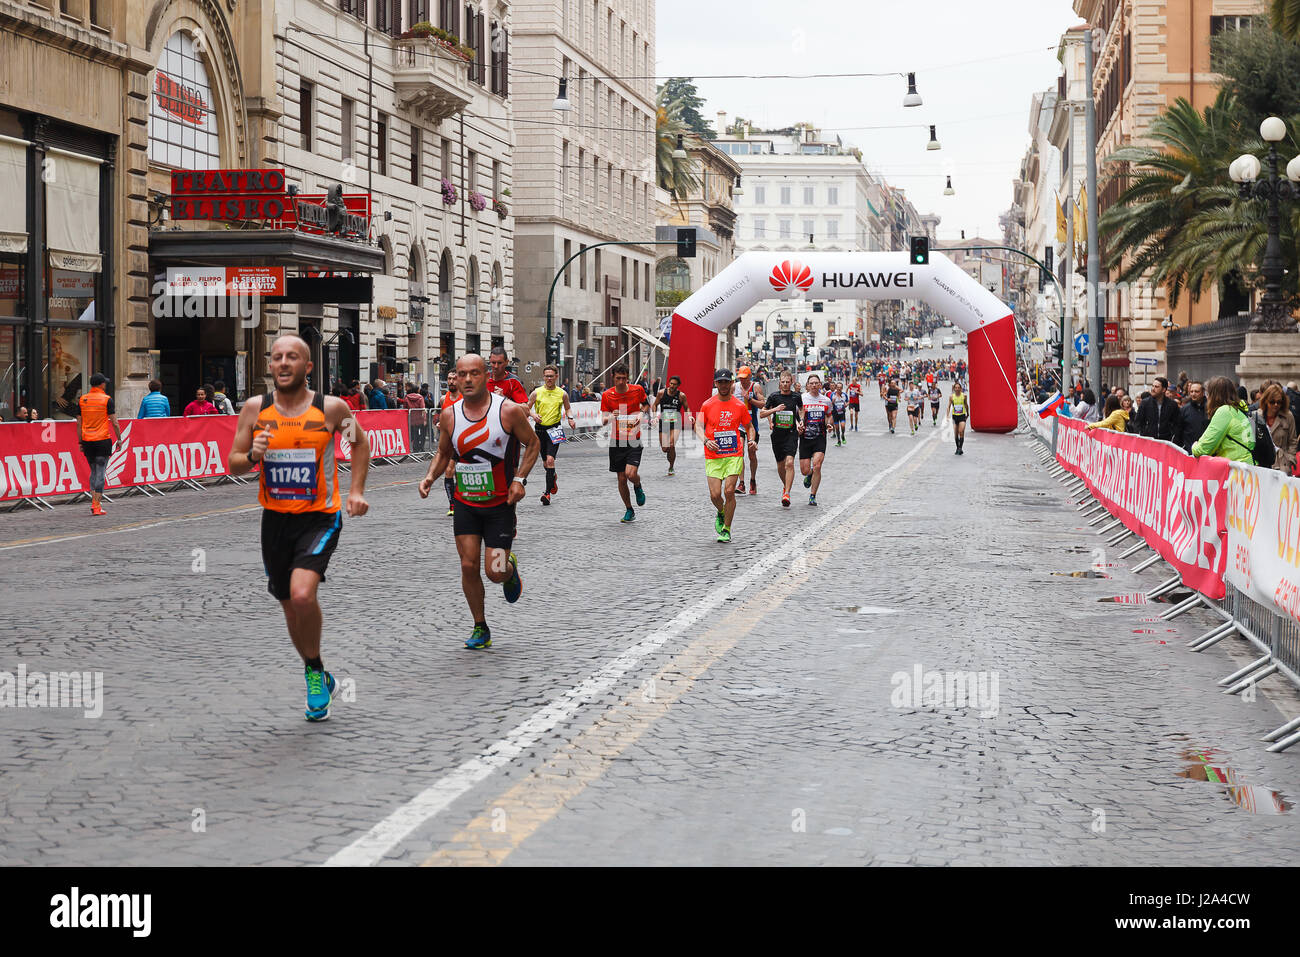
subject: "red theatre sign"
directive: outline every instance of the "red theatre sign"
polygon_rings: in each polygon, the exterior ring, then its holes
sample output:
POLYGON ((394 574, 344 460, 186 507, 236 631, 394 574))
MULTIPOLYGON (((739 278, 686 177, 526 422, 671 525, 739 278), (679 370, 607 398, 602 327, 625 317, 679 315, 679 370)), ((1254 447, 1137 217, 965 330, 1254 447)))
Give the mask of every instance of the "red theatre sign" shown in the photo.
POLYGON ((232 170, 178 170, 173 172, 171 213, 172 219, 245 220, 282 219, 291 207, 285 192, 286 182, 284 169, 236 169, 232 170))

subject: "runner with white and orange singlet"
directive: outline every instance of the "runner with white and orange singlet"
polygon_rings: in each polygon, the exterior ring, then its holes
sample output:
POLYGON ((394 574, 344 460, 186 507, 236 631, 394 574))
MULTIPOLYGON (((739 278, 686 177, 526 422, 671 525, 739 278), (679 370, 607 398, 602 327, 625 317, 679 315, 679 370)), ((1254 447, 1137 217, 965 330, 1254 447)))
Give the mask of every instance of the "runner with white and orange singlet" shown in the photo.
POLYGON ((799 446, 800 469, 804 477, 803 482, 805 488, 810 488, 809 506, 817 506, 816 496, 821 480, 821 472, 827 447, 826 436, 832 424, 832 404, 829 398, 821 392, 821 378, 816 374, 811 374, 806 381, 807 390, 801 397, 803 417, 798 430, 800 435, 799 446))
POLYGON ((536 462, 540 448, 539 438, 530 423, 526 407, 488 390, 488 366, 477 353, 463 356, 457 362, 462 399, 440 413, 438 450, 418 488, 420 498, 427 498, 437 478, 453 462, 457 503, 454 519, 454 534, 461 567, 462 588, 474 620, 474 629, 464 645, 473 651, 491 647, 491 632, 486 620, 480 560, 488 580, 501 585, 507 602, 515 603, 523 591, 516 554, 511 550, 517 527, 516 504, 525 497, 526 477, 536 462))
MULTIPOLYGON (((765 400, 762 389, 752 378, 752 370, 746 365, 737 369, 737 380, 733 386, 734 393, 750 411, 751 433, 757 440, 759 412, 764 406, 765 400)), ((756 443, 749 451, 750 478, 748 492, 752 495, 757 493, 756 480, 758 465, 757 447, 756 443)), ((739 481, 741 488, 745 488, 743 470, 739 481)))
POLYGON ((227 463, 230 475, 241 476, 261 464, 257 494, 261 507, 261 553, 270 593, 280 602, 291 640, 303 660, 307 691, 305 718, 310 721, 326 721, 337 683, 321 661, 322 614, 317 593, 341 534, 343 510, 351 517, 364 516, 369 509, 364 494, 371 452, 365 431, 357 426, 353 411, 342 399, 308 389, 306 380, 313 367, 307 342, 289 334, 272 343, 269 360, 273 391, 246 399, 241 409, 227 463), (334 435, 340 434, 351 443, 351 479, 345 505, 340 503, 334 435))
POLYGON ((704 445, 706 474, 711 501, 717 511, 714 527, 718 543, 729 543, 736 504, 735 491, 744 467, 744 444, 755 454, 757 445, 748 404, 732 394, 733 382, 730 369, 719 369, 714 373, 717 393, 704 402, 695 421, 694 431, 704 445))
POLYGON ((602 424, 610 427, 609 456, 609 471, 617 474, 619 492, 626 510, 621 522, 630 523, 636 520, 629 485, 634 493, 637 506, 644 506, 646 499, 639 475, 639 468, 643 451, 642 421, 650 403, 645 391, 640 385, 629 385, 629 369, 626 363, 620 363, 611 370, 614 386, 601 395, 602 424))
POLYGON ((668 460, 668 476, 675 475, 676 445, 682 428, 689 425, 690 411, 686 394, 680 389, 681 379, 675 375, 668 380, 667 386, 658 393, 653 402, 652 411, 658 418, 660 445, 668 460))
POLYGON ((536 423, 535 430, 540 442, 546 477, 546 485, 540 498, 542 506, 549 505, 552 496, 558 493, 556 458, 560 444, 566 441, 561 420, 566 417, 571 429, 576 427, 567 392, 557 386, 559 368, 554 365, 547 365, 543 371, 544 384, 533 391, 527 403, 531 420, 536 423))
MULTIPOLYGON (((444 488, 448 503, 447 517, 454 516, 455 502, 455 491, 454 462, 449 462, 444 475, 444 488)), ((442 399, 441 409, 445 410, 453 405, 461 398, 458 387, 457 371, 453 368, 448 374, 447 390, 442 399)))

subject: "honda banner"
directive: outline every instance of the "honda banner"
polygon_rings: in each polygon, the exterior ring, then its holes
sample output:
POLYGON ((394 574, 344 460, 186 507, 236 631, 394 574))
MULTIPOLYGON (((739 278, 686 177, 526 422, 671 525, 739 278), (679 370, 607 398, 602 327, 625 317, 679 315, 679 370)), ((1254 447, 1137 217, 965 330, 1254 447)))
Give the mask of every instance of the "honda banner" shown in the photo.
POLYGON ((1230 559, 1226 579, 1242 593, 1267 606, 1273 606, 1296 621, 1300 621, 1300 481, 1288 477, 1280 471, 1233 463, 1229 485, 1227 522, 1230 559))
POLYGON ((1085 431, 1084 424, 1076 420, 1059 418, 1057 460, 1064 468, 1084 481, 1096 497, 1132 532, 1138 534, 1181 574, 1184 583, 1212 599, 1224 598, 1228 553, 1227 537, 1229 462, 1214 457, 1193 458, 1171 444, 1103 429, 1085 431))
MULTIPOLYGON (((227 475, 227 459, 234 440, 237 415, 122 420, 121 440, 115 445, 106 470, 106 491, 138 485, 159 485, 187 479, 206 479, 227 475)), ((77 422, 69 420, 0 425, 0 500, 70 494, 89 490, 89 466, 80 449, 77 422)), ((366 432, 374 458, 411 454, 407 410, 361 411, 355 417, 366 432)), ((343 436, 336 436, 336 454, 340 461, 351 461, 351 446, 343 436)))

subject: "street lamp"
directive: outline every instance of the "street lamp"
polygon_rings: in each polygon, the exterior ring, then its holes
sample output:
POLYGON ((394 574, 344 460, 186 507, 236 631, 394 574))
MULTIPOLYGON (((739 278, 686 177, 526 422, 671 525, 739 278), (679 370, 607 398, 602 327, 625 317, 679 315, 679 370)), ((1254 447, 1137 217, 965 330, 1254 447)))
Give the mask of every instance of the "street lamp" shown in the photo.
POLYGON ((684 135, 679 133, 677 136, 676 147, 672 154, 673 159, 689 159, 688 155, 684 148, 684 135))
POLYGON ((941 145, 937 139, 935 125, 930 125, 930 139, 926 147, 928 151, 936 151, 941 149, 941 145))
POLYGON ((744 192, 741 177, 737 176, 735 179, 735 183, 732 192, 733 196, 741 196, 744 192))
POLYGON ((554 110, 567 112, 572 110, 571 103, 567 96, 567 78, 561 77, 559 81, 558 93, 553 105, 554 110))
POLYGON ((908 83, 908 89, 903 104, 904 107, 918 107, 922 105, 922 99, 917 91, 916 82, 916 74, 912 72, 907 73, 908 83))
POLYGON ((943 192, 943 196, 951 196, 955 195, 955 191, 952 185, 951 176, 946 176, 946 186, 943 192))
POLYGON ((1261 124, 1260 133, 1269 146, 1267 179, 1260 181, 1261 162, 1258 158, 1249 154, 1238 157, 1229 167, 1229 175, 1238 185, 1239 197, 1243 199, 1264 199, 1268 202, 1267 222, 1268 236, 1260 271, 1264 278, 1264 293, 1250 327, 1252 332, 1286 332, 1294 330, 1296 322, 1282 293, 1282 284, 1285 268, 1280 237, 1280 207, 1282 201, 1293 202, 1300 198, 1300 189, 1294 184, 1300 181, 1300 157, 1293 158, 1286 166, 1287 181, 1279 178, 1277 143, 1286 136, 1286 125, 1279 117, 1269 117, 1261 124))

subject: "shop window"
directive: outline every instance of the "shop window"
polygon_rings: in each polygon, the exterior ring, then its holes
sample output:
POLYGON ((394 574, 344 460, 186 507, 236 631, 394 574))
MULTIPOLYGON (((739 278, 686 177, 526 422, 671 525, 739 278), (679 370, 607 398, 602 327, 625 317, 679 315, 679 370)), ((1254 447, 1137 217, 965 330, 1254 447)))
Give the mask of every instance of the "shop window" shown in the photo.
POLYGON ((50 414, 56 418, 74 418, 78 396, 89 389, 89 379, 102 365, 99 330, 93 329, 59 326, 51 326, 48 331, 48 398, 50 414))
POLYGON ((26 410, 29 400, 26 390, 27 375, 25 349, 25 330, 21 324, 0 324, 0 421, 11 421, 17 419, 19 410, 26 410))
POLYGON ((152 162, 183 169, 221 169, 215 99, 203 59, 188 32, 178 31, 167 41, 154 74, 148 126, 149 158, 152 162))

